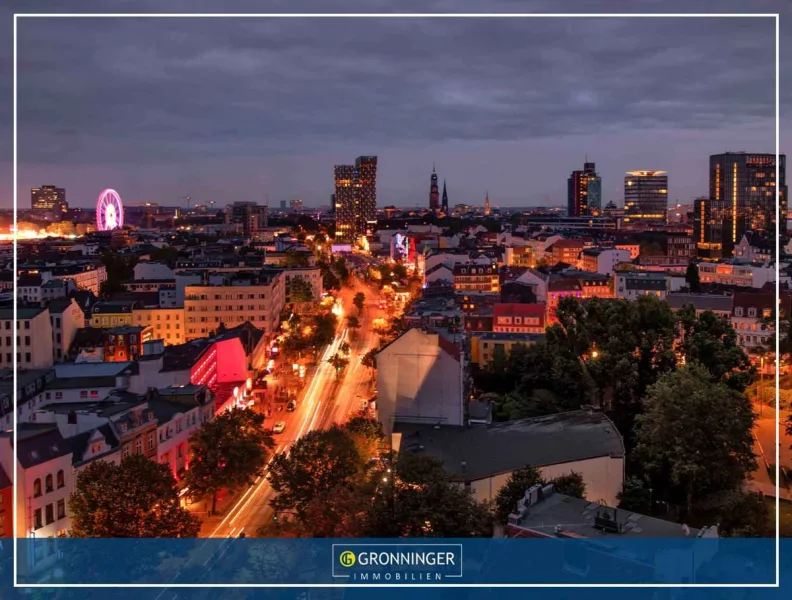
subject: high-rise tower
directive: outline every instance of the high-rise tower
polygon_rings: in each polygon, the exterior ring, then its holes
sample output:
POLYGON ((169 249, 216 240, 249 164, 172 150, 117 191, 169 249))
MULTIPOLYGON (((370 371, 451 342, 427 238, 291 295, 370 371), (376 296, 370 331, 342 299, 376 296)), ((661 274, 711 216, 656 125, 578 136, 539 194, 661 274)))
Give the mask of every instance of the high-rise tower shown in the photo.
POLYGON ((442 213, 449 214, 448 196, 446 186, 446 181, 444 180, 442 195, 442 213))
POLYGON ((429 206, 430 210, 436 211, 440 208, 439 201, 438 178, 434 164, 433 169, 431 176, 430 183, 430 191, 429 206))
POLYGON ((668 197, 668 177, 665 171, 632 171, 626 173, 624 190, 625 198, 625 210, 624 223, 641 223, 645 225, 664 225, 667 221, 668 197))
MULTIPOLYGON (((709 185, 709 197, 696 200, 694 230, 699 256, 705 258, 728 258, 732 256, 734 247, 748 230, 762 235, 769 241, 774 241, 776 234, 776 189, 778 193, 782 223, 785 222, 788 199, 788 189, 786 183, 786 155, 779 155, 778 178, 776 182, 776 156, 772 154, 751 154, 743 152, 728 152, 710 156, 709 185)), ((786 228, 782 227, 780 232, 782 243, 786 241, 786 228)))
POLYGON ((596 172, 595 163, 585 162, 583 170, 573 171, 568 181, 568 216, 598 216, 601 211, 601 177, 596 172))
POLYGON ((338 165, 334 166, 336 225, 336 236, 340 239, 352 242, 371 232, 376 224, 376 190, 377 156, 361 156, 356 159, 355 165, 338 165))
POLYGON ((55 186, 47 185, 36 188, 31 188, 31 208, 33 211, 63 213, 68 210, 68 205, 66 201, 66 190, 55 186))

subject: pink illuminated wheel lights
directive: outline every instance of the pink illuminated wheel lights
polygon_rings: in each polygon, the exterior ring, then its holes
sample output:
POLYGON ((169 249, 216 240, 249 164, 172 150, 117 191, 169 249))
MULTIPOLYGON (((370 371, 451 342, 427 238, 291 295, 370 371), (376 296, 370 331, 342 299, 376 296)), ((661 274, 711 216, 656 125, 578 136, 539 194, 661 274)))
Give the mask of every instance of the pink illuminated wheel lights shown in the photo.
POLYGON ((112 189, 105 189, 100 194, 97 202, 96 213, 96 225, 98 231, 109 231, 122 228, 124 223, 124 211, 122 202, 118 193, 112 189))

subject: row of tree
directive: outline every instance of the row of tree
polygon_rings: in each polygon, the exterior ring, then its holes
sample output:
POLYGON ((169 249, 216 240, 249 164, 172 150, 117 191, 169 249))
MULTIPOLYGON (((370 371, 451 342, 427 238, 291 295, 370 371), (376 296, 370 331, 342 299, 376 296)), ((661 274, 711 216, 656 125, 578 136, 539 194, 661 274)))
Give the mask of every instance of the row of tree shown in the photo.
POLYGON ((737 342, 736 335, 728 320, 709 312, 698 314, 690 305, 674 313, 666 302, 653 296, 645 296, 636 301, 591 299, 584 304, 568 297, 558 303, 558 323, 548 328, 545 340, 534 345, 513 347, 509 355, 497 350, 492 364, 477 376, 477 386, 488 391, 496 409, 496 418, 507 420, 576 409, 584 403, 602 406, 626 440, 629 476, 624 502, 634 508, 647 496, 686 515, 713 496, 737 490, 746 476, 756 468, 752 436, 755 414, 745 391, 754 376, 754 369, 737 342))
POLYGON ((157 463, 137 454, 124 458, 118 465, 111 462, 95 461, 78 474, 74 491, 68 503, 72 520, 71 537, 129 538, 134 537, 162 538, 197 537, 201 521, 180 505, 181 493, 194 500, 211 499, 211 512, 215 512, 218 492, 223 489, 234 490, 251 484, 261 475, 274 447, 271 431, 264 428, 264 416, 246 408, 235 408, 217 415, 214 420, 204 424, 190 439, 188 468, 178 484, 167 465, 157 463))
POLYGON ((384 437, 379 423, 372 419, 357 417, 340 426, 310 432, 294 443, 289 453, 277 456, 271 463, 270 481, 277 495, 270 501, 276 517, 260 531, 260 535, 282 537, 461 537, 492 535, 492 516, 487 505, 477 502, 467 490, 453 483, 438 461, 427 457, 408 454, 397 456, 383 450, 384 437))

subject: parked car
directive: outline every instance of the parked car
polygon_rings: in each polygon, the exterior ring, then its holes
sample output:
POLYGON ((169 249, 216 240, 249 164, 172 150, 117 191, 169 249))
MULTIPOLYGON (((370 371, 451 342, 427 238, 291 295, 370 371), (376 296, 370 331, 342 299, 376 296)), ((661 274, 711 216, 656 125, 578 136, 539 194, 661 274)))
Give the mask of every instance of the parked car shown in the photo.
POLYGON ((296 410, 296 401, 292 400, 287 404, 286 409, 287 411, 291 412, 296 410))
POLYGON ((280 421, 274 424, 273 431, 274 433, 279 434, 283 432, 285 430, 286 424, 284 421, 280 421))

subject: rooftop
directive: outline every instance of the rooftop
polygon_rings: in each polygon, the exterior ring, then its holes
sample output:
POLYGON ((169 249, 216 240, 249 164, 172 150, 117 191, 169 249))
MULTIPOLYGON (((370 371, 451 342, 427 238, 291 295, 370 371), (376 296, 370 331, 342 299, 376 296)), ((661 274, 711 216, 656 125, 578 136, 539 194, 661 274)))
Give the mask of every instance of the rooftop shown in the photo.
POLYGON ((526 507, 522 516, 509 524, 506 531, 507 537, 534 537, 531 532, 558 538, 610 538, 629 539, 652 538, 675 538, 696 537, 699 533, 698 529, 687 528, 683 525, 628 511, 609 507, 577 498, 553 492, 552 486, 545 486, 535 503, 526 507))
POLYGON ((731 312, 733 305, 733 297, 731 296, 708 294, 680 293, 669 293, 666 298, 671 309, 680 309, 687 305, 691 305, 697 310, 727 312, 731 312))
POLYGON ((19 424, 17 435, 18 446, 17 453, 17 458, 21 466, 26 469, 64 456, 72 452, 70 444, 66 442, 60 433, 57 426, 53 424, 42 425, 25 423, 19 424))
POLYGON ((625 452, 622 437, 613 424, 603 413, 597 411, 579 410, 539 417, 465 428, 419 424, 395 423, 395 432, 402 432, 401 451, 424 453, 440 460, 456 480, 475 480, 513 471, 526 465, 538 467, 572 462, 604 456, 623 457, 625 452))
MULTIPOLYGON (((27 320, 32 319, 39 315, 47 309, 38 307, 17 307, 17 320, 27 320)), ((0 320, 7 320, 14 319, 14 313, 12 308, 2 308, 0 311, 0 320)))

